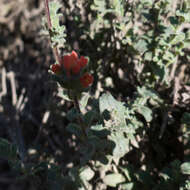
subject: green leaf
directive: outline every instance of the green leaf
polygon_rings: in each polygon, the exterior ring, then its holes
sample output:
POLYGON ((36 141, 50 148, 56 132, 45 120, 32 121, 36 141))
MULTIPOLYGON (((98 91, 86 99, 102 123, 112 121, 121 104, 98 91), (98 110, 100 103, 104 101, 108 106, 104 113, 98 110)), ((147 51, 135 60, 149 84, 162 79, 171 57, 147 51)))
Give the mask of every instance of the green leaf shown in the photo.
POLYGON ((115 110, 120 109, 117 111, 123 112, 121 111, 125 111, 125 109, 123 105, 124 104, 114 99, 112 95, 110 93, 106 93, 104 94, 100 97, 99 104, 101 114, 102 112, 103 114, 104 110, 112 111, 113 109, 115 110))
POLYGON ((129 150, 129 139, 125 138, 123 134, 124 133, 118 132, 114 134, 111 134, 111 136, 109 138, 115 142, 115 146, 113 150, 113 156, 116 158, 120 158, 124 156, 129 150))
POLYGON ((78 118, 79 116, 79 115, 76 109, 74 108, 73 108, 70 110, 69 111, 66 116, 68 120, 72 122, 78 118))
POLYGON ((190 175, 190 162, 186 162, 184 163, 180 166, 180 168, 182 173, 188 175, 190 175))
POLYGON ((103 179, 103 182, 107 185, 113 187, 115 187, 119 184, 125 182, 125 178, 123 177, 124 176, 118 173, 117 174, 115 173, 112 174, 110 174, 106 175, 103 179))
POLYGON ((158 64, 152 64, 151 67, 155 75, 155 77, 158 77, 161 82, 166 82, 166 83, 168 82, 167 78, 168 80, 168 71, 169 73, 167 66, 163 64, 162 60, 158 60, 155 62, 161 62, 158 64))
POLYGON ((111 112, 111 117, 112 115, 113 119, 117 120, 117 124, 118 122, 124 126, 125 126, 125 107, 122 102, 120 102, 114 99, 112 95, 109 93, 105 93, 107 94, 103 94, 100 98, 99 103, 99 108, 101 113, 102 113, 107 110, 111 112))
POLYGON ((138 180, 139 181, 144 184, 145 184, 146 187, 150 187, 146 189, 150 189, 154 184, 154 181, 152 176, 151 175, 149 171, 145 171, 141 170, 136 174, 136 176, 138 180))
POLYGON ((85 167, 81 168, 80 177, 83 181, 84 180, 88 181, 92 179, 94 177, 95 173, 91 168, 87 166, 88 167, 85 167))
POLYGON ((138 92, 142 97, 155 99, 159 99, 159 97, 156 92, 152 89, 149 89, 144 86, 143 87, 139 88, 141 87, 137 87, 137 90, 138 92))
POLYGON ((188 10, 188 12, 184 12, 180 10, 177 10, 176 13, 177 16, 183 18, 183 21, 186 22, 190 22, 190 14, 188 10))
POLYGON ((183 42, 185 39, 185 34, 182 32, 178 33, 176 35, 170 43, 171 45, 175 45, 179 43, 179 42, 183 42))
POLYGON ((84 111, 86 106, 88 102, 89 97, 90 97, 89 93, 82 93, 82 97, 79 102, 79 104, 81 111, 84 111))
POLYGON ((67 101, 73 101, 69 98, 67 90, 64 90, 64 89, 60 87, 58 90, 58 92, 57 96, 58 96, 63 99, 67 101))
POLYGON ((80 126, 74 123, 70 123, 66 128, 68 131, 74 134, 79 137, 82 137, 83 136, 80 126))
POLYGON ((2 158, 10 160, 15 160, 17 156, 17 150, 16 146, 8 142, 6 139, 0 138, 0 158, 2 158))
POLYGON ((144 59, 147 61, 151 61, 152 59, 152 52, 146 52, 144 56, 144 59))
POLYGON ((110 131, 109 131, 104 127, 101 125, 93 125, 95 126, 91 126, 90 131, 90 132, 98 137, 102 138, 107 137, 110 133, 110 131))
POLYGON ((121 189, 124 190, 133 190, 134 184, 133 182, 129 182, 131 183, 126 183, 121 185, 121 189))
POLYGON ((148 49, 148 45, 147 42, 143 39, 140 39, 134 46, 134 47, 139 53, 144 54, 144 51, 145 53, 148 49))
POLYGON ((61 27, 60 23, 59 16, 63 14, 58 13, 58 11, 62 6, 59 2, 53 1, 52 0, 49 4, 50 14, 52 26, 51 31, 49 31, 50 36, 52 44, 52 46, 56 46, 59 45, 63 47, 63 46, 65 42, 65 36, 66 38, 65 30, 65 26, 62 25, 61 27))
POLYGON ((95 111, 91 110, 93 111, 88 111, 84 116, 84 118, 83 118, 86 125, 89 126, 90 126, 92 122, 94 119, 98 119, 98 115, 95 111))
POLYGON ((144 116, 145 120, 148 122, 150 122, 152 119, 152 110, 145 106, 138 106, 137 111, 139 113, 144 116))

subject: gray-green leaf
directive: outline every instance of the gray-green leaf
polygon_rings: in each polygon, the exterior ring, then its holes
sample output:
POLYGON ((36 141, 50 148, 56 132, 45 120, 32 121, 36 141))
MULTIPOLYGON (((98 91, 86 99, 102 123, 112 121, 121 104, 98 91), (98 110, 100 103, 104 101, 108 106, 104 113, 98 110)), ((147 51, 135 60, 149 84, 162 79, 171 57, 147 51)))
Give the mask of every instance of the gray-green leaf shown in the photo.
POLYGON ((114 174, 109 174, 104 177, 103 180, 106 185, 113 187, 115 187, 119 184, 125 182, 125 178, 123 177, 124 176, 118 173, 119 174, 114 173, 116 174, 112 173, 114 174))
POLYGON ((180 166, 180 168, 182 173, 185 174, 190 175, 190 162, 186 162, 184 163, 180 166))

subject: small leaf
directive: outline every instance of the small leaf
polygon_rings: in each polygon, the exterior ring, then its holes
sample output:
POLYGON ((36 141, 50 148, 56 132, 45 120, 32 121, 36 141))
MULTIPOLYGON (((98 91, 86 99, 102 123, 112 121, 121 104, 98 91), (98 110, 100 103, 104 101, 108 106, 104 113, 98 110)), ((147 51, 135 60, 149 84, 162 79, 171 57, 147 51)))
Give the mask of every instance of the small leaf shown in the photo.
POLYGON ((177 34, 176 35, 172 41, 170 43, 171 45, 175 45, 179 43, 179 42, 183 42, 185 38, 185 34, 182 32, 181 32, 177 34))
POLYGON ((190 162, 186 162, 184 163, 180 166, 181 170, 182 173, 188 175, 190 175, 190 162))
POLYGON ((80 176, 81 179, 89 181, 90 180, 94 177, 95 173, 90 167, 85 167, 81 169, 80 176))
POLYGON ((83 92, 82 97, 79 102, 79 104, 81 111, 85 110, 85 108, 88 102, 89 97, 90 97, 89 93, 84 93, 83 92))
POLYGON ((159 97, 156 92, 152 89, 149 89, 143 86, 142 88, 138 87, 137 88, 138 93, 143 97, 147 98, 158 99, 159 99, 159 97))
POLYGON ((58 92, 57 96, 58 96, 63 99, 68 101, 72 101, 69 97, 67 91, 62 89, 61 86, 58 90, 58 92))
POLYGON ((88 132, 90 132, 98 137, 102 138, 107 137, 110 133, 110 131, 105 128, 101 125, 94 125, 96 126, 91 126, 90 131, 88 132))
POLYGON ((98 115, 95 111, 91 110, 93 111, 88 111, 84 116, 84 121, 87 126, 90 126, 92 122, 94 119, 98 119, 98 115))
POLYGON ((142 115, 143 115, 146 121, 149 122, 152 120, 152 110, 145 106, 140 106, 137 108, 137 112, 138 112, 142 115))
POLYGON ((74 123, 70 123, 66 128, 68 131, 74 134, 79 137, 83 136, 80 126, 74 123))
POLYGON ((131 183, 126 183, 121 185, 121 189, 124 190, 133 190, 134 184, 133 182, 129 182, 131 183))
POLYGON ((153 56, 152 53, 153 52, 146 52, 144 56, 144 59, 147 61, 151 61, 153 56))
POLYGON ((133 165, 128 164, 128 165, 124 167, 120 167, 121 170, 124 174, 128 181, 132 181, 135 177, 134 175, 135 173, 135 169, 134 171, 133 165))
POLYGON ((109 174, 104 177, 103 180, 106 185, 113 187, 115 187, 119 184, 125 182, 125 178, 123 177, 124 176, 118 173, 117 174, 115 173, 116 174, 112 173, 114 174, 109 174))
POLYGON ((140 39, 134 46, 134 48, 138 50, 139 53, 144 54, 144 51, 145 53, 148 49, 147 45, 148 46, 147 42, 143 39, 140 39))

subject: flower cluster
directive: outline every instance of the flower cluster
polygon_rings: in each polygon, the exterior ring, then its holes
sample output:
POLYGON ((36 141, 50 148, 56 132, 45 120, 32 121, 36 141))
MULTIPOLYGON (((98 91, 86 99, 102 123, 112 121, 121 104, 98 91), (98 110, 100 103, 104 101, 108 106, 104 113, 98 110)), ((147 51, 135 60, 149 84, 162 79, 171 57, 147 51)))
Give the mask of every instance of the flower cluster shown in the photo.
MULTIPOLYGON (((87 66, 88 60, 88 59, 83 56, 80 57, 80 59, 75 51, 72 51, 72 53, 64 56, 61 58, 60 63, 53 64, 51 67, 51 71, 57 76, 66 75, 67 85, 69 80, 71 81, 71 77, 73 79, 73 77, 76 78, 75 83, 78 83, 79 81, 79 85, 83 88, 88 88, 93 82, 93 76, 90 74, 86 72, 84 72, 84 68, 87 66)), ((72 81, 73 84, 73 80, 72 81)))

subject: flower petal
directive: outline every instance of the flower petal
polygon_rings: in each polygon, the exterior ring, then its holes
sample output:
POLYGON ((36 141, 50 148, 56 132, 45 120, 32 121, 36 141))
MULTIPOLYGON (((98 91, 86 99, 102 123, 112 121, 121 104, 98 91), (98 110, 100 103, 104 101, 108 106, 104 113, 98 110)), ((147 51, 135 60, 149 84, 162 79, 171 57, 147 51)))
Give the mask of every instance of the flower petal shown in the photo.
POLYGON ((68 70, 71 68, 70 59, 70 55, 65 55, 63 58, 63 64, 65 69, 68 70))
POLYGON ((77 74, 79 73, 81 68, 79 64, 75 64, 77 65, 73 66, 71 70, 72 70, 72 73, 77 74))
POLYGON ((73 59, 76 61, 78 60, 78 56, 76 52, 74 51, 72 51, 70 55, 72 58, 73 59))

